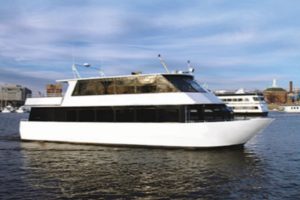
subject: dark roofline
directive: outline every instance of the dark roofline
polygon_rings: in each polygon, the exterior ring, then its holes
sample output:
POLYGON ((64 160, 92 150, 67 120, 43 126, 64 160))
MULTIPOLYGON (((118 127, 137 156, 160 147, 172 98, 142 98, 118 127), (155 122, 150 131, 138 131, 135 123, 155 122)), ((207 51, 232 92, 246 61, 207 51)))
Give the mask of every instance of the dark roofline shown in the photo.
POLYGON ((269 91, 282 91, 286 92, 288 91, 284 89, 279 87, 272 87, 270 88, 266 88, 268 89, 264 90, 264 92, 269 91))
POLYGON ((137 74, 131 75, 133 74, 127 75, 108 76, 97 77, 79 78, 67 79, 59 80, 55 81, 58 82, 66 82, 70 81, 87 80, 103 79, 112 78, 126 78, 130 77, 145 76, 160 76, 183 76, 194 77, 194 75, 193 74, 185 73, 155 73, 153 74, 137 74))

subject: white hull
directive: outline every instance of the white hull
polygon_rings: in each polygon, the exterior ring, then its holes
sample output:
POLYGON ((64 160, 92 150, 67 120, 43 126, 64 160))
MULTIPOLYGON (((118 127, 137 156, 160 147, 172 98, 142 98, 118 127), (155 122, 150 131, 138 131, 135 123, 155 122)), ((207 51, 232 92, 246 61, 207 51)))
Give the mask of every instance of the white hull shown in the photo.
POLYGON ((182 123, 108 123, 84 122, 80 123, 76 122, 43 122, 21 121, 20 128, 20 135, 22 140, 51 141, 59 142, 82 143, 113 145, 129 145, 150 146, 173 147, 191 147, 195 148, 220 147, 244 144, 259 132, 271 123, 273 119, 263 118, 246 120, 221 122, 182 123))
POLYGON ((283 110, 284 112, 293 113, 300 113, 300 106, 285 106, 283 107, 284 109, 283 110))

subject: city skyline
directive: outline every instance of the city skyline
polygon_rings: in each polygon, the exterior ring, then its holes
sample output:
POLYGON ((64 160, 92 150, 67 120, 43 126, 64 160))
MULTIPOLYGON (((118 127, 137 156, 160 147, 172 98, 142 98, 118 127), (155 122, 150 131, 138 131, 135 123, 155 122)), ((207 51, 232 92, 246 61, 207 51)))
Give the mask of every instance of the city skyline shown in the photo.
MULTIPOLYGON (((300 22, 298 21, 300 2, 287 2, 282 0, 250 1, 233 1, 217 0, 195 1, 130 1, 78 0, 26 1, 18 0, 6 1, 0 0, 0 84, 10 83, 23 85, 36 91, 44 90, 46 84, 53 83, 58 79, 67 79, 73 77, 71 67, 73 62, 81 64, 87 62, 103 70, 106 75, 116 75, 129 74, 133 71, 141 71, 145 73, 154 73, 165 72, 157 57, 158 53, 162 55, 170 70, 186 70, 188 59, 196 70, 195 75, 196 79, 203 83, 207 84, 210 89, 263 89, 272 85, 272 80, 276 78, 279 86, 287 89, 289 81, 293 81, 296 88, 300 85, 299 71, 300 49, 300 40, 298 36, 300 31, 300 22)), ((79 69, 84 76, 97 76, 97 71, 79 69)))

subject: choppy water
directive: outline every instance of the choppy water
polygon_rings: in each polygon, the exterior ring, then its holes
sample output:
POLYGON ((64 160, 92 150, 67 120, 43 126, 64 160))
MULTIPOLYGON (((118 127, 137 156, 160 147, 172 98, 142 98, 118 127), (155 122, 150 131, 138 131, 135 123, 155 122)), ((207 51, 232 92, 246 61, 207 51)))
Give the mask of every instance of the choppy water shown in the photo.
POLYGON ((300 199, 300 115, 293 114, 271 113, 271 117, 277 119, 265 131, 248 142, 243 149, 191 150, 183 150, 103 147, 99 146, 30 142, 20 142, 18 131, 19 120, 28 116, 25 114, 8 114, 0 113, 0 199, 300 199))

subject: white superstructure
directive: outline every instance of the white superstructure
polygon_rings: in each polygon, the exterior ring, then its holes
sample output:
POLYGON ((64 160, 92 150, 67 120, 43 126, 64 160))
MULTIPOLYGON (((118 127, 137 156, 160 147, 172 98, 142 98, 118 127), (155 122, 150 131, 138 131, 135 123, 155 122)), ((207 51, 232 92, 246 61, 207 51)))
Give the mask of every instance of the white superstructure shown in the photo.
POLYGON ((256 116, 267 116, 269 111, 268 108, 267 103, 265 102, 263 94, 259 93, 251 92, 244 92, 246 91, 240 89, 236 92, 215 92, 219 99, 220 99, 230 108, 232 109, 235 115, 241 115, 245 116, 249 115, 256 116))
POLYGON ((232 119, 232 112, 214 94, 200 87, 194 80, 193 76, 189 74, 153 74, 143 75, 137 75, 65 80, 60 81, 68 84, 68 89, 63 97, 30 98, 24 104, 31 107, 31 113, 28 121, 21 121, 20 128, 20 135, 22 140, 54 141, 59 142, 88 143, 110 145, 128 145, 174 147, 190 147, 194 148, 205 147, 220 147, 244 144, 261 130, 271 123, 272 119, 268 118, 236 121, 232 119))

